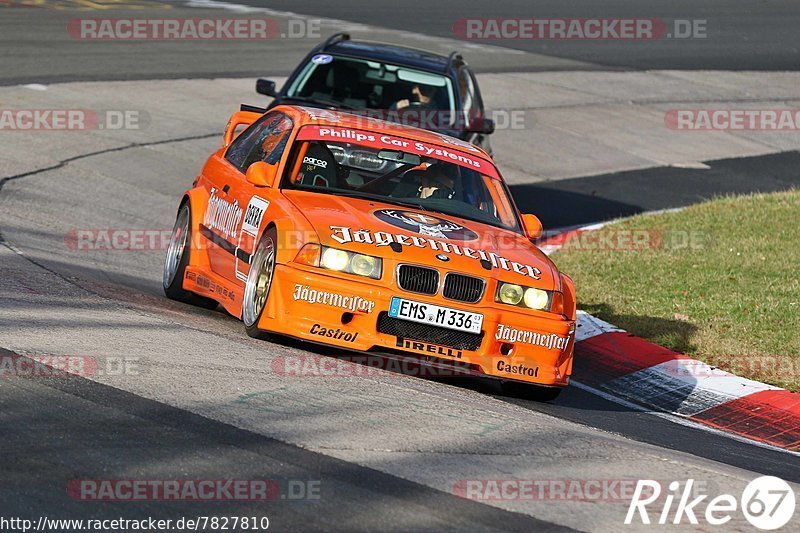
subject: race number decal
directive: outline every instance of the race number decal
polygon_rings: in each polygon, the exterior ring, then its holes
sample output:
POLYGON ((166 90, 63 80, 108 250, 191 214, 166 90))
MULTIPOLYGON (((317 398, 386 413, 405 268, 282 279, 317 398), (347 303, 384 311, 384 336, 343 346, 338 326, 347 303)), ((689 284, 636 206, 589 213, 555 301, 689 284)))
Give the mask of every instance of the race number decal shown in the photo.
POLYGON ((258 235, 258 232, 263 216, 269 205, 268 201, 254 195, 251 199, 245 212, 242 228, 243 232, 255 237, 258 235))

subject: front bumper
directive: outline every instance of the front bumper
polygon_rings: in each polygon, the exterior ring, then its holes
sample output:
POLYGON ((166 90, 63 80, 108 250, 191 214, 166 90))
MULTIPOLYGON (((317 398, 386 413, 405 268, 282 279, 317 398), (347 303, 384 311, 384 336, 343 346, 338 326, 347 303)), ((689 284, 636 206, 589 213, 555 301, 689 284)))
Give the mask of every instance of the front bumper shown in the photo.
POLYGON ((342 347, 348 350, 405 353, 439 361, 450 361, 461 367, 468 366, 478 373, 498 378, 552 386, 567 386, 572 369, 575 322, 549 313, 521 312, 512 307, 486 303, 469 304, 402 291, 353 277, 347 279, 297 265, 277 265, 268 303, 259 323, 259 328, 313 342, 342 347), (484 318, 481 335, 465 334, 388 317, 387 313, 393 296, 483 314, 484 318))

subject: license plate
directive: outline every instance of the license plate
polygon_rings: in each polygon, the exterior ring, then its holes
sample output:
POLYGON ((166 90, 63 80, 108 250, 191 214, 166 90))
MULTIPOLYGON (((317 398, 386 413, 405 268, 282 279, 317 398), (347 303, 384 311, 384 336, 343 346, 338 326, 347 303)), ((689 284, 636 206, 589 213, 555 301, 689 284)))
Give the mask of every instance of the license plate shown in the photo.
POLYGON ((388 316, 415 322, 437 326, 445 328, 473 333, 480 333, 482 327, 483 315, 478 313, 463 311, 426 303, 417 302, 396 297, 392 297, 388 316))

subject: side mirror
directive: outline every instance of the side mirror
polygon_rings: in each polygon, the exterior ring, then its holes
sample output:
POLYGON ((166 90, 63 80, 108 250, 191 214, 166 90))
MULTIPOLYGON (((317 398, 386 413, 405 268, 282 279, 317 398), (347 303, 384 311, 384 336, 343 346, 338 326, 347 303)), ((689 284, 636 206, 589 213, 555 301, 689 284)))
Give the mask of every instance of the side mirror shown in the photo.
POLYGON ((262 161, 258 161, 251 164, 246 171, 246 180, 250 183, 258 187, 270 187, 272 184, 277 173, 278 164, 272 165, 262 161))
POLYGON ((256 89, 257 93, 273 97, 277 96, 276 84, 274 81, 261 78, 257 80, 256 85, 256 89))
POLYGON ((539 238, 542 234, 543 228, 541 221, 535 215, 529 214, 523 214, 522 216, 524 227, 525 234, 529 240, 535 240, 539 238))
POLYGON ((475 117, 470 124, 469 131, 477 133, 486 134, 490 134, 494 133, 495 129, 495 122, 491 119, 483 117, 475 117))

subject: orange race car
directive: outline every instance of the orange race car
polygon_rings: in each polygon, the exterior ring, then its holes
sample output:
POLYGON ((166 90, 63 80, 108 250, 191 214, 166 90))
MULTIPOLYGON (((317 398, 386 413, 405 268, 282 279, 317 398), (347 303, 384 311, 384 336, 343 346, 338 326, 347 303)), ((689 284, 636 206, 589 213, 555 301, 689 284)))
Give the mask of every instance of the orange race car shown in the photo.
POLYGON ((427 364, 458 364, 478 374, 496 378, 517 391, 521 382, 531 398, 553 399, 567 383, 572 369, 576 312, 574 285, 533 243, 543 229, 535 215, 520 215, 492 159, 478 147, 444 135, 349 114, 295 106, 278 106, 265 113, 243 110, 233 115, 227 126, 222 147, 213 154, 182 199, 165 262, 163 284, 167 297, 203 305, 221 305, 231 314, 242 319, 248 334, 258 338, 270 332, 362 352, 378 352, 394 358, 410 356, 427 364))

